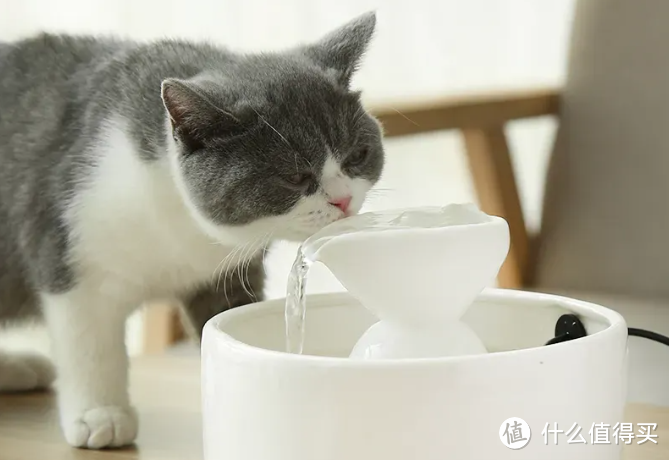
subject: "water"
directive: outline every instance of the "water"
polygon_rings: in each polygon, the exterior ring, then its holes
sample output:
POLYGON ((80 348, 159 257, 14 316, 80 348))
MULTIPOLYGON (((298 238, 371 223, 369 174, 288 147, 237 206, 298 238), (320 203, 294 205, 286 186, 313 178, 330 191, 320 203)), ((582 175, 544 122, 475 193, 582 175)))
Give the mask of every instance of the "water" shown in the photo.
POLYGON ((363 232, 418 228, 433 228, 472 222, 481 219, 486 220, 487 216, 479 211, 475 206, 449 206, 442 207, 427 207, 410 210, 393 210, 361 214, 337 221, 327 226, 306 240, 299 249, 288 279, 285 312, 285 323, 286 351, 290 353, 302 354, 304 345, 306 308, 306 286, 309 269, 318 259, 318 251, 329 241, 340 236, 355 232, 363 232))
POLYGON ((317 259, 318 250, 329 241, 338 236, 353 232, 382 227, 387 228, 389 222, 384 222, 384 225, 379 224, 378 216, 360 215, 355 219, 349 218, 338 221, 326 227, 305 241, 299 248, 288 279, 285 312, 285 329, 286 351, 289 353, 302 354, 304 345, 306 308, 306 287, 309 269, 317 259))
POLYGON ((286 351, 290 353, 302 354, 303 350, 305 330, 306 300, 305 295, 307 278, 309 269, 313 262, 304 252, 301 246, 288 278, 288 287, 287 291, 285 312, 286 342, 286 351))
POLYGON ((302 354, 303 350, 305 333, 306 301, 306 287, 309 269, 318 259, 318 250, 332 239, 345 234, 373 227, 362 223, 349 222, 341 224, 351 218, 336 222, 325 228, 305 241, 299 248, 288 279, 285 312, 285 327, 286 351, 290 353, 302 354))

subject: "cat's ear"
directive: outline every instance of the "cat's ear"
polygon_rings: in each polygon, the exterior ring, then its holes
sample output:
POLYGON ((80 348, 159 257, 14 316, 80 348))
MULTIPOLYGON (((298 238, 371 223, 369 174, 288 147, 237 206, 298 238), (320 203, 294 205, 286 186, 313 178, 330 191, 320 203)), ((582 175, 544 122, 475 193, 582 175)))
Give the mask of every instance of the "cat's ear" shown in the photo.
POLYGON ((161 96, 172 126, 174 136, 194 148, 208 137, 216 136, 220 137, 240 131, 243 127, 242 121, 234 114, 214 104, 195 83, 177 79, 167 79, 162 82, 161 89, 161 96))
POLYGON ((327 70, 334 71, 339 84, 346 88, 349 88, 350 81, 370 43, 376 27, 376 12, 369 12, 358 17, 330 33, 317 42, 304 48, 303 52, 314 61, 327 70))

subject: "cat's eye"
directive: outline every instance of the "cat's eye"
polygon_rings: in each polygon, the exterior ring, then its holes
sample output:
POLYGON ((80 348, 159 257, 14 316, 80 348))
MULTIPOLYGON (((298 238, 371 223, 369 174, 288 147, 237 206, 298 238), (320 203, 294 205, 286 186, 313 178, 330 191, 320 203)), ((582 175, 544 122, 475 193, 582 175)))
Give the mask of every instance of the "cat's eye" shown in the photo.
POLYGON ((369 154, 369 149, 366 147, 361 147, 355 151, 348 157, 346 161, 347 165, 352 166, 356 166, 362 164, 367 158, 369 154))
POLYGON ((306 187, 310 184, 312 177, 311 173, 303 172, 301 173, 296 173, 288 176, 284 179, 292 186, 301 188, 306 187))

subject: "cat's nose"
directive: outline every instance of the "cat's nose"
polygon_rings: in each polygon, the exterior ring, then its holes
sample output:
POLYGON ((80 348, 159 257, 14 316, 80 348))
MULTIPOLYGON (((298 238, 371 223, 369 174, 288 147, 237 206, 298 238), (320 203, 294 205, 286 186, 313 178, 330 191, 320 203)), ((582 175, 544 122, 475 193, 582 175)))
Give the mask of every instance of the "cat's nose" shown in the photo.
POLYGON ((337 207, 341 210, 346 214, 347 214, 352 198, 351 196, 345 196, 347 197, 343 197, 329 200, 329 203, 337 207))

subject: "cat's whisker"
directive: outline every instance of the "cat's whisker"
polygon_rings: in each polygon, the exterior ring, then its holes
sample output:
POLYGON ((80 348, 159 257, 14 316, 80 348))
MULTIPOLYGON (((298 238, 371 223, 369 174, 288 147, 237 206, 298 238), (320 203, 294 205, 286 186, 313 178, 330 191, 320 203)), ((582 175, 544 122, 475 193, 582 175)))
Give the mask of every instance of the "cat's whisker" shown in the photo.
POLYGON ((304 158, 304 160, 307 164, 309 167, 309 168, 313 169, 313 165, 312 164, 308 159, 309 158, 304 158))
POLYGON ((277 134, 288 146, 292 148, 292 146, 288 140, 261 115, 260 114, 256 109, 252 107, 252 109, 260 119, 260 120, 277 134))
MULTIPOLYGON (((265 266, 266 261, 265 261, 267 253, 269 252, 269 240, 268 243, 263 249, 262 260, 263 267, 264 266, 265 266)), ((268 241, 271 237, 272 235, 273 237, 273 231, 271 236, 270 234, 270 238, 268 238, 268 241)))
MULTIPOLYGON (((244 256, 248 247, 253 244, 254 240, 247 242, 242 248, 238 260, 237 260, 233 270, 230 274, 231 281, 232 281, 232 277, 235 272, 242 285, 242 288, 245 288, 243 280, 241 267, 242 267, 244 260, 244 256)), ((227 272, 224 281, 224 287, 227 280, 227 272)))
POLYGON ((248 296, 255 299, 255 295, 251 292, 250 287, 250 283, 248 279, 248 268, 258 248, 255 246, 263 241, 259 238, 259 239, 253 240, 246 250, 244 251, 242 255, 240 264, 238 266, 238 272, 242 288, 248 296))
POLYGON ((234 265, 232 262, 235 256, 244 246, 238 245, 228 254, 224 260, 225 262, 218 277, 216 289, 218 291, 220 283, 221 277, 223 275, 223 287, 225 299, 227 304, 229 304, 230 300, 228 296, 227 284, 228 272, 234 265))
MULTIPOLYGON (((274 231, 272 230, 265 235, 259 242, 259 247, 252 251, 253 256, 255 256, 257 250, 263 250, 262 259, 262 263, 264 267, 264 248, 268 245, 270 240, 273 235, 274 231)), ((246 279, 248 283, 250 290, 250 281, 248 275, 248 271, 251 263, 252 257, 250 257, 247 262, 246 267, 246 279)), ((253 301, 257 301, 257 297, 255 292, 246 291, 252 298, 253 301)))
MULTIPOLYGON (((219 272, 219 268, 222 274, 223 267, 226 262, 230 256, 231 253, 228 253, 221 261, 217 266, 214 271, 212 275, 212 278, 218 278, 220 281, 220 273, 217 277, 217 272, 219 272)), ((216 290, 218 290, 218 281, 217 283, 216 290)))
MULTIPOLYGON (((218 265, 214 271, 212 275, 212 277, 216 277, 216 273, 220 270, 220 272, 218 276, 218 280, 220 283, 220 277, 222 273, 224 267, 227 261, 232 257, 239 247, 240 246, 236 246, 232 248, 232 249, 222 260, 218 265)), ((217 245, 224 246, 220 243, 216 242, 212 242, 212 244, 217 245)), ((218 281, 217 284, 216 290, 218 290, 218 281)))
POLYGON ((359 106, 356 111, 354 120, 353 125, 357 126, 360 121, 364 118, 367 112, 365 110, 362 106, 359 106))
POLYGON ((368 197, 370 195, 386 195, 392 192, 385 190, 371 190, 367 192, 368 197))
POLYGON ((364 203, 368 200, 372 200, 385 199, 389 198, 391 195, 382 192, 380 193, 371 193, 366 195, 364 199, 364 203))
MULTIPOLYGON (((217 292, 219 291, 220 281, 223 271, 227 265, 227 262, 236 249, 236 247, 225 257, 224 257, 215 270, 212 277, 216 279, 216 284, 215 291, 217 292), (218 272, 218 275, 215 274, 218 272)), ((224 294, 228 294, 225 291, 224 294)))
POLYGON ((220 268, 221 272, 222 270, 223 264, 224 264, 227 258, 227 256, 225 256, 217 266, 214 271, 212 275, 212 280, 218 277, 216 275, 220 268))
POLYGON ((386 197, 392 194, 397 192, 397 190, 396 189, 388 188, 371 188, 366 194, 365 199, 369 198, 373 198, 386 197))
POLYGON ((412 120, 404 114, 397 109, 393 107, 390 107, 392 110, 396 112, 401 116, 414 125, 419 127, 420 125, 416 122, 412 120))
POLYGON ((238 246, 232 259, 226 266, 224 275, 223 276, 223 286, 225 298, 229 306, 230 300, 228 296, 228 291, 227 284, 229 277, 232 282, 234 272, 237 268, 238 271, 239 261, 237 259, 239 254, 245 249, 246 245, 245 243, 244 245, 238 246))

